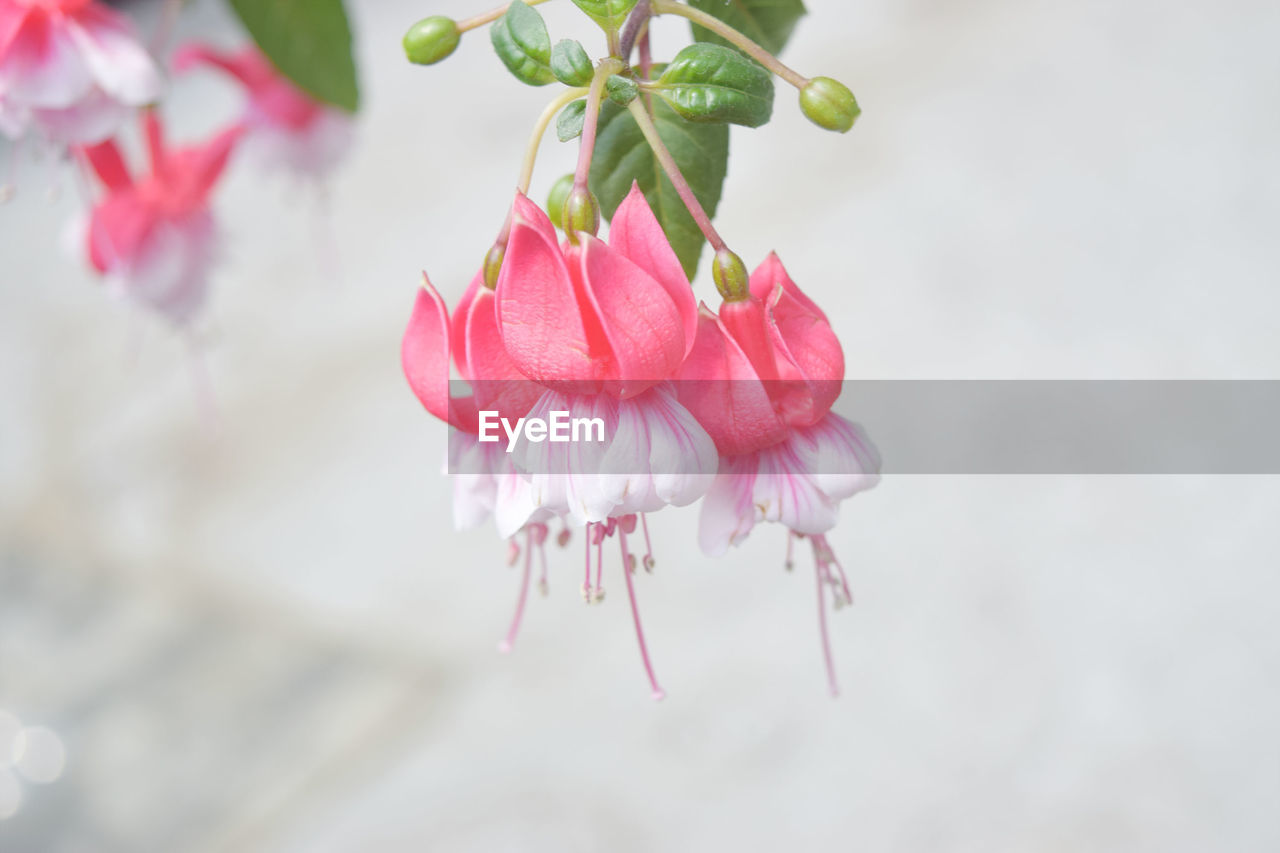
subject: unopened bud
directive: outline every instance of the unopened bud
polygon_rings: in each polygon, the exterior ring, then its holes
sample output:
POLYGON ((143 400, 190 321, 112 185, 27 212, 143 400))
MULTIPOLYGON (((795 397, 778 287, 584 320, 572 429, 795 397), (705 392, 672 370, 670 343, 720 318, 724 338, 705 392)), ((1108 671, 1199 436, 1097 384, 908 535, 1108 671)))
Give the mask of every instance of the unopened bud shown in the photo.
POLYGON ((861 111, 852 92, 840 82, 828 77, 815 77, 800 91, 800 105, 805 116, 818 126, 843 133, 851 129, 861 111))
POLYGON ((437 15, 420 20, 407 31, 403 39, 403 45, 407 58, 415 64, 428 65, 436 63, 446 58, 454 52, 460 40, 460 34, 455 21, 449 17, 437 15))
POLYGON ((600 223, 600 206, 593 193, 585 187, 573 187, 564 204, 564 229, 571 242, 578 243, 577 235, 584 233, 594 236, 598 232, 600 223))
POLYGON ((564 213, 565 205, 574 183, 574 175, 570 173, 559 178, 552 186, 548 196, 546 211, 550 219, 557 228, 564 230, 564 213))
POLYGON ((713 280, 723 300, 727 302, 737 302, 745 300, 750 296, 749 274, 741 258, 726 247, 716 252, 712 265, 713 280))
POLYGON ((634 80, 615 74, 607 78, 605 85, 606 92, 611 101, 621 106, 628 106, 639 94, 639 86, 634 80))
POLYGON ((505 254, 505 244, 496 243, 488 250, 483 265, 484 285, 491 290, 495 290, 505 254))

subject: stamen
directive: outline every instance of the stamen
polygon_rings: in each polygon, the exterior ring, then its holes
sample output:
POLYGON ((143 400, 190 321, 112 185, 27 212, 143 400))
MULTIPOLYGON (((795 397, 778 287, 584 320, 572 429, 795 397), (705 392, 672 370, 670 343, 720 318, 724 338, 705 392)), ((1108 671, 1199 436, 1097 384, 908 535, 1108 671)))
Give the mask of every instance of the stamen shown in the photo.
POLYGON ((646 553, 643 559, 643 564, 646 571, 651 574, 656 564, 653 553, 650 536, 647 526, 647 520, 645 514, 641 513, 639 517, 644 536, 646 549, 646 553))
POLYGON ((596 558, 597 562, 595 588, 592 595, 593 602, 598 603, 604 600, 605 596, 605 591, 602 585, 603 547, 604 536, 602 526, 598 524, 597 529, 596 558))
POLYGON ((632 579, 632 572, 628 569, 627 564, 630 557, 626 541, 626 531, 619 528, 619 536, 623 557, 625 579, 639 647, 644 667, 650 682, 652 691, 651 695, 655 702, 665 698, 665 692, 658 684, 649 656, 644 636, 632 579))
POLYGON ((827 625, 825 607, 825 590, 827 578, 826 569, 821 562, 815 564, 818 592, 818 612, 821 640, 830 693, 834 699, 839 693, 827 625))
POLYGON ((513 538, 508 541, 507 567, 511 567, 515 566, 520 556, 521 549, 518 543, 513 538))
POLYGON ((566 522, 562 518, 562 529, 558 532, 556 540, 559 547, 563 548, 567 546, 571 540, 572 536, 571 532, 566 522))
POLYGON ((534 535, 532 530, 526 530, 526 544, 521 583, 516 609, 506 637, 498 646, 499 651, 503 653, 511 652, 521 624, 525 604, 527 599, 531 568, 534 535))
POLYGON ((541 596, 545 597, 549 594, 548 571, 548 565, 545 550, 545 542, 549 534, 549 529, 546 524, 537 523, 532 526, 532 540, 538 554, 540 566, 540 576, 538 584, 538 589, 541 596))
POLYGON ((795 537, 794 533, 788 529, 786 545, 786 553, 784 563, 784 570, 790 572, 794 570, 793 550, 793 545, 795 537))
POLYGON ((584 581, 581 590, 585 604, 591 604, 591 558, 592 536, 591 536, 593 524, 588 521, 584 533, 585 568, 584 581))
POLYGON ((821 562, 826 570, 834 566, 838 574, 838 580, 828 572, 828 576, 835 592, 835 605, 837 609, 853 604, 853 598, 845 570, 831 548, 824 535, 813 536, 815 559, 821 562))

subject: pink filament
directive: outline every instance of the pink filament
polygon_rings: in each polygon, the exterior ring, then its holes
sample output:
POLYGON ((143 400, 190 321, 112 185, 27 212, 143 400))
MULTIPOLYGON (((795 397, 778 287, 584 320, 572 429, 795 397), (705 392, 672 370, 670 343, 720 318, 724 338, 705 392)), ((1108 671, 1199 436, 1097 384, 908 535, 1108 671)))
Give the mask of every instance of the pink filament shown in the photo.
POLYGON ((618 530, 622 553, 623 572, 626 583, 633 619, 642 660, 652 689, 652 698, 656 701, 662 700, 666 695, 664 690, 659 686, 648 654, 633 584, 632 573, 629 568, 630 556, 627 546, 625 532, 620 526, 618 530))
POLYGON ((499 645, 499 652, 508 653, 512 650, 521 625, 525 604, 527 599, 531 570, 533 539, 532 531, 526 530, 526 543, 521 583, 516 609, 506 637, 499 645))
POLYGON ((818 590, 818 613, 821 639, 830 692, 834 698, 839 694, 826 618, 825 599, 825 588, 828 578, 825 567, 821 562, 817 562, 815 566, 818 590))

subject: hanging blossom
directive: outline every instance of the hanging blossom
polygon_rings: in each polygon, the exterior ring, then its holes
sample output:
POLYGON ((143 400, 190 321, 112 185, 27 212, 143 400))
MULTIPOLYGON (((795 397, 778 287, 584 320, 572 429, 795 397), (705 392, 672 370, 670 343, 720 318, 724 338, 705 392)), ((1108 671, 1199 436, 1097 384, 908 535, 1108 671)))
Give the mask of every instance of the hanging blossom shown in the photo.
POLYGON ((777 522, 788 528, 787 569, 791 568, 791 544, 798 537, 812 542, 817 579, 820 632, 830 688, 835 695, 837 687, 826 622, 825 592, 830 586, 837 609, 853 601, 847 578, 825 536, 837 523, 839 502, 879 483, 880 457, 862 428, 829 410, 839 394, 844 372, 843 351, 823 311, 799 289, 773 253, 751 275, 749 292, 729 295, 716 314, 701 305, 697 341, 681 372, 681 399, 711 434, 722 456, 719 473, 701 508, 699 538, 703 552, 716 557, 744 541, 757 522, 777 522))
MULTIPOLYGON (((603 542, 617 537, 641 655, 655 698, 663 696, 648 655, 631 576, 638 564, 651 571, 655 563, 644 513, 696 501, 711 485, 718 463, 715 447, 707 433, 678 401, 670 382, 693 346, 698 316, 688 280, 642 194, 635 189, 616 212, 607 243, 585 234, 562 246, 547 215, 521 193, 516 196, 502 270, 491 292, 478 274, 449 322, 442 302, 431 288, 421 291, 401 352, 410 385, 429 411, 456 428, 451 441, 454 463, 466 457, 473 465, 460 474, 470 521, 491 505, 500 534, 510 536, 535 523, 543 526, 529 544, 542 544, 546 521, 559 517, 585 529, 584 597, 590 602, 603 600, 603 542), (538 445, 517 437, 513 445, 475 441, 477 410, 496 410, 509 421, 561 411, 576 417, 598 417, 604 422, 603 442, 538 445), (439 341, 450 330, 454 363, 476 391, 471 397, 449 397, 447 348, 439 341), (637 562, 628 537, 640 529, 646 543, 644 559, 637 562)), ((527 568, 508 643, 513 641, 528 584, 527 568)))
POLYGON ((164 88, 161 72, 138 39, 128 19, 96 0, 0 0, 0 132, 17 139, 33 128, 56 145, 97 143, 111 136, 136 108, 155 102, 164 88))
POLYGON ((189 323, 206 300, 209 272, 216 257, 217 227, 208 201, 242 131, 237 126, 224 131, 205 143, 171 150, 165 142, 162 122, 152 109, 142 115, 149 158, 149 170, 136 175, 130 171, 115 140, 76 149, 101 183, 106 193, 92 208, 87 233, 87 249, 92 266, 121 294, 154 310, 176 324, 189 323))
POLYGON ((247 101, 242 121, 247 132, 244 141, 245 155, 254 160, 265 170, 286 169, 300 176, 319 178, 327 174, 349 150, 353 136, 353 122, 347 113, 319 102, 282 75, 256 47, 249 46, 235 52, 225 52, 201 43, 191 43, 180 48, 173 57, 173 69, 180 73, 203 65, 227 74, 243 88, 247 101))

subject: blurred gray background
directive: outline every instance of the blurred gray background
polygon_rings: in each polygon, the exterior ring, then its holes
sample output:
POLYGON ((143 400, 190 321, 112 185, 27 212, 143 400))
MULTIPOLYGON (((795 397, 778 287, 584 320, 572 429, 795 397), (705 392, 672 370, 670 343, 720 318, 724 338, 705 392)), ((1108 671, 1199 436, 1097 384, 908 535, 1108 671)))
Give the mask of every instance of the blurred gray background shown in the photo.
MULTIPOLYGON (((18 157, 18 195, 0 211, 0 851, 780 850, 951 851, 1272 851, 1280 848, 1280 485, 1274 477, 893 477, 848 504, 831 541, 851 572, 858 604, 831 619, 843 698, 825 695, 808 554, 785 574, 781 530, 759 527, 745 546, 715 562, 695 552, 696 511, 667 510, 652 519, 659 565, 637 587, 666 702, 650 703, 615 562, 607 602, 587 609, 577 593, 581 543, 552 553, 551 597, 531 600, 515 654, 497 654, 519 582, 490 530, 454 533, 441 465, 444 431, 421 410, 399 376, 398 342, 422 268, 452 301, 474 273, 506 210, 528 127, 550 94, 511 81, 477 32, 441 67, 410 67, 397 46, 404 28, 427 13, 474 14, 486 4, 355 0, 365 100, 357 149, 322 193, 236 166, 216 202, 228 239, 211 309, 191 341, 110 298, 60 240, 82 203, 69 170, 53 158, 18 157), (217 412, 201 407, 204 375, 217 412)), ((857 91, 865 115, 847 137, 809 127, 782 86, 773 124, 735 134, 720 229, 751 264, 776 248, 798 282, 825 307, 845 346, 851 378, 1280 378, 1280 50, 1280 6, 1273 2, 977 0, 814 0, 785 57, 803 73, 836 75, 857 91)), ((167 110, 176 138, 201 137, 236 112, 235 92, 211 75, 181 81, 167 110)), ((181 31, 232 45, 242 37, 218 2, 189 6, 181 31)), ((532 193, 540 200, 576 152, 547 141, 532 193)), ((543 7, 555 38, 577 35, 600 49, 567 2, 543 7)), ((655 54, 668 57, 686 36, 674 19, 655 28, 655 54)))

